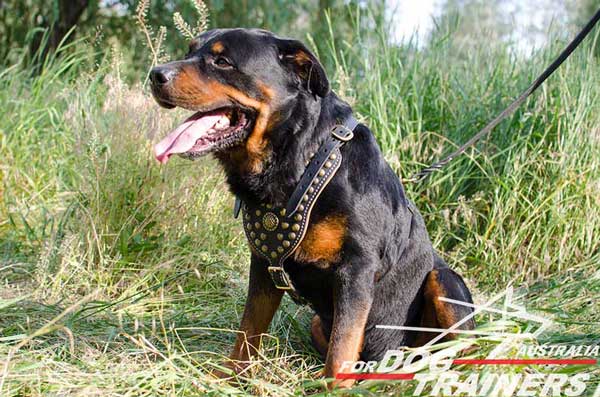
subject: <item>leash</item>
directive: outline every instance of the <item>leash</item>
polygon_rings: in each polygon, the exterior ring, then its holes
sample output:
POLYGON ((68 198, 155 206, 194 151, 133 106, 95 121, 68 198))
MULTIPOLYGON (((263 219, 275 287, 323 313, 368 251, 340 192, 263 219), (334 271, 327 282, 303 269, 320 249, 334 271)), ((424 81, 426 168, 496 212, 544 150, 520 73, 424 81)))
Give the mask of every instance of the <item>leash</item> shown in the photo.
POLYGON ((422 169, 407 179, 402 182, 421 182, 434 172, 439 171, 448 164, 463 153, 470 147, 474 145, 482 138, 488 135, 498 124, 509 116, 540 86, 552 75, 582 42, 594 27, 600 19, 600 8, 585 26, 560 54, 526 90, 497 116, 475 135, 453 152, 441 160, 429 166, 422 169))

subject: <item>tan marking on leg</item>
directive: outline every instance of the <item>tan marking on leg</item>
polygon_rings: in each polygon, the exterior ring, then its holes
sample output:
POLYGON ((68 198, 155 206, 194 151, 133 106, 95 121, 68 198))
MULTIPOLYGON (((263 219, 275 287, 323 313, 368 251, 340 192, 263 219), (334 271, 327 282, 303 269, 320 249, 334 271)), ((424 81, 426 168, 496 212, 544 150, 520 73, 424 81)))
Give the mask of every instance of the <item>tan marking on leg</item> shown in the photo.
MULTIPOLYGON (((346 361, 357 361, 362 350, 364 339, 364 332, 368 316, 368 310, 361 310, 356 313, 356 316, 351 324, 340 324, 334 320, 334 323, 329 344, 329 348, 326 361, 325 374, 326 378, 334 378, 340 371, 342 364, 346 361)), ((350 387, 356 382, 352 379, 334 379, 329 386, 331 388, 339 387, 343 388, 350 387)))
POLYGON ((269 325, 280 303, 283 292, 278 290, 271 293, 260 293, 249 298, 246 304, 240 327, 240 331, 237 335, 235 344, 231 353, 230 358, 237 361, 246 361, 259 350, 262 335, 266 333, 269 325))
MULTIPOLYGON (((440 297, 446 297, 447 293, 444 287, 439 283, 437 270, 432 270, 428 275, 425 282, 423 311, 421 319, 421 327, 434 328, 449 328, 459 320, 456 316, 456 314, 451 305, 438 299, 440 297)), ((430 332, 423 332, 418 335, 414 342, 414 346, 422 346, 434 338, 438 334, 430 332)), ((456 335, 451 333, 443 337, 442 341, 446 341, 456 339, 456 335)))
POLYGON ((311 331, 312 341, 315 348, 324 358, 327 354, 329 341, 327 339, 324 333, 322 328, 322 324, 321 320, 319 316, 315 314, 311 321, 311 331))

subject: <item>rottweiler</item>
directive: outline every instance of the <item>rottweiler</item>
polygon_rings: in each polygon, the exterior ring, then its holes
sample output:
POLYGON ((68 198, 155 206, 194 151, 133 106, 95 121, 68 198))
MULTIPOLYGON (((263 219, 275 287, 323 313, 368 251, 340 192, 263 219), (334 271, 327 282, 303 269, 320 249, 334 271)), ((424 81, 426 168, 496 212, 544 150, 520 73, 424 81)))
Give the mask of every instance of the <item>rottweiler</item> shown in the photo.
POLYGON ((315 313, 310 328, 314 346, 325 358, 324 376, 334 379, 330 386, 351 387, 353 380, 335 379, 345 361, 378 360, 389 350, 404 346, 422 346, 438 334, 431 332, 381 328, 376 325, 447 328, 462 320, 459 329, 473 329, 472 308, 438 300, 444 297, 471 303, 471 295, 462 278, 447 266, 433 248, 421 215, 406 195, 399 179, 386 161, 371 130, 353 118, 351 107, 332 91, 324 68, 317 58, 300 40, 279 37, 265 29, 212 29, 191 40, 186 58, 154 67, 150 73, 152 94, 159 105, 166 108, 180 107, 195 112, 153 148, 158 161, 165 164, 174 153, 190 160, 212 153, 225 171, 228 185, 244 213, 243 222, 251 252, 248 294, 239 333, 231 355, 231 369, 239 372, 260 346, 260 335, 265 334, 286 290, 297 302, 308 303, 315 313))

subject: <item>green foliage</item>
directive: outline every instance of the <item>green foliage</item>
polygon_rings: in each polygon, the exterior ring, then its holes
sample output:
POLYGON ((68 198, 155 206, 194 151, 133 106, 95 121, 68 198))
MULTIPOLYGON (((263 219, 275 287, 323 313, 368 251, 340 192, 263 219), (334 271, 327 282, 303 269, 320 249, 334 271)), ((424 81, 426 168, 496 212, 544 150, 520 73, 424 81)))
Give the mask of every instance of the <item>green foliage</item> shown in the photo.
MULTIPOLYGON (((364 3, 335 0, 304 0, 297 2, 278 0, 216 0, 204 2, 199 0, 111 0, 107 1, 89 0, 77 0, 87 4, 83 13, 75 22, 77 26, 67 37, 67 41, 80 37, 87 37, 89 45, 96 51, 106 55, 113 46, 120 48, 128 66, 123 72, 123 78, 130 82, 138 81, 140 73, 145 73, 158 60, 181 57, 186 51, 190 36, 210 27, 208 21, 215 27, 259 27, 268 28, 282 35, 292 35, 304 40, 309 32, 313 32, 318 37, 324 37, 327 32, 326 14, 328 10, 336 15, 336 37, 342 41, 351 35, 354 22, 351 9, 365 7, 364 3), (148 31, 140 33, 140 10, 144 10, 143 27, 148 31)), ((64 10, 72 0, 5 0, 0 7, 0 65, 8 66, 25 60, 34 65, 36 60, 31 57, 41 48, 50 49, 47 43, 62 40, 63 36, 56 28, 66 17, 64 10)), ((383 18, 383 1, 369 2, 370 11, 376 11, 383 18)), ((317 47, 321 48, 325 43, 317 40, 317 47)))

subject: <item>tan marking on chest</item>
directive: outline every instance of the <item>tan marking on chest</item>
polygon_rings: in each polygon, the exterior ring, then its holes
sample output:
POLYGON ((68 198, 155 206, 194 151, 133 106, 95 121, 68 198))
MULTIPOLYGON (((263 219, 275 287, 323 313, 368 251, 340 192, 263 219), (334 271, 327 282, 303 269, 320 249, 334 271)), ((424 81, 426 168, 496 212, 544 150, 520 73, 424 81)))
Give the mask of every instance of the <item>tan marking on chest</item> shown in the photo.
POLYGON ((298 248, 294 253, 294 259, 299 262, 319 262, 325 265, 339 261, 341 250, 346 232, 346 217, 337 215, 335 216, 328 216, 317 223, 310 225, 302 242, 298 248))

